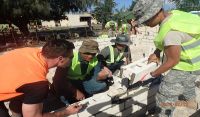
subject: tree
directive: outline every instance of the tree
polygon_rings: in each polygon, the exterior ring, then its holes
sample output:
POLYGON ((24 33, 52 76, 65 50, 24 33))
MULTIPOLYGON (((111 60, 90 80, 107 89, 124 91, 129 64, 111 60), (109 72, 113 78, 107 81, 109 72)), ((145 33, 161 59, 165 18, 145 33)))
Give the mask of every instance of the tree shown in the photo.
POLYGON ((11 24, 12 23, 19 27, 20 30, 26 34, 28 33, 27 25, 30 19, 37 19, 45 17, 47 17, 50 15, 51 9, 49 2, 46 0, 15 0, 17 1, 9 0, 4 0, 1 5, 0 10, 1 19, 0 22, 7 23, 11 24))
POLYGON ((113 13, 113 9, 115 8, 116 4, 114 1, 115 0, 105 0, 100 2, 99 2, 95 8, 93 14, 94 12, 94 15, 98 21, 102 23, 102 28, 104 28, 106 23, 107 22, 112 19, 113 13))
POLYGON ((132 1, 130 8, 129 6, 129 11, 131 11, 135 5, 137 1, 138 0, 133 0, 135 1, 132 1))
POLYGON ((124 23, 124 19, 121 18, 125 15, 124 14, 127 10, 126 11, 125 7, 121 7, 123 8, 117 9, 114 11, 116 12, 113 17, 113 18, 118 24, 118 26, 121 26, 122 24, 122 19, 124 23))
POLYGON ((86 7, 90 6, 94 3, 98 1, 98 0, 91 1, 87 0, 0 0, 0 14, 1 18, 0 19, 0 23, 12 23, 19 27, 20 31, 24 33, 24 34, 28 34, 29 33, 28 31, 27 24, 28 24, 30 20, 36 20, 40 19, 45 20, 55 19, 56 20, 61 18, 64 12, 73 9, 76 11, 79 9, 81 10, 86 9, 86 7))
POLYGON ((200 0, 169 0, 174 3, 175 3, 175 4, 177 8, 177 9, 188 12, 191 11, 195 11, 193 10, 197 11, 195 10, 200 10, 200 0))

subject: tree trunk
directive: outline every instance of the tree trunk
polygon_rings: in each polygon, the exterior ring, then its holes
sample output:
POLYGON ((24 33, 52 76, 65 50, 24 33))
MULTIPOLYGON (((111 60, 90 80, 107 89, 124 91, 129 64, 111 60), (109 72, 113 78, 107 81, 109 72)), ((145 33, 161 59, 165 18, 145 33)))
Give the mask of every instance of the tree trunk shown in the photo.
POLYGON ((29 31, 28 28, 27 23, 21 23, 23 24, 16 25, 23 34, 23 35, 28 36, 29 35, 29 31))
POLYGON ((19 29, 21 32, 21 34, 22 32, 24 36, 28 36, 29 34, 28 26, 27 25, 29 21, 21 18, 22 19, 17 20, 13 22, 19 29))

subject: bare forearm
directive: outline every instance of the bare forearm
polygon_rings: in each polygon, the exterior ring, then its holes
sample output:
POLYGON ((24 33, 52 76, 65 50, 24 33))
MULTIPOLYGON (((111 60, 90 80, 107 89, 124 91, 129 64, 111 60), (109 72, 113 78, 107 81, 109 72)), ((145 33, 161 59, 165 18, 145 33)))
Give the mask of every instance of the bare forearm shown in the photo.
POLYGON ((126 63, 125 64, 127 65, 131 63, 133 61, 131 59, 127 57, 126 59, 126 63))
POLYGON ((108 77, 111 77, 112 76, 112 72, 106 67, 105 67, 98 73, 97 80, 104 80, 108 77))
MULTIPOLYGON (((165 72, 169 70, 175 66, 177 63, 178 65, 179 59, 180 61, 180 56, 181 46, 179 45, 171 45, 173 46, 169 46, 165 47, 164 53, 165 51, 166 59, 167 59, 165 63, 164 61, 164 64, 163 64, 157 69, 153 72, 150 74, 155 77, 156 77, 165 72)), ((160 51, 158 50, 157 50, 158 52, 160 51)))
POLYGON ((58 117, 69 116, 70 114, 65 113, 67 112, 62 111, 59 111, 52 113, 56 116, 54 117, 58 117))
POLYGON ((156 77, 165 72, 169 70, 174 67, 177 63, 176 61, 169 60, 167 61, 163 64, 157 69, 153 72, 150 74, 154 77, 156 77))

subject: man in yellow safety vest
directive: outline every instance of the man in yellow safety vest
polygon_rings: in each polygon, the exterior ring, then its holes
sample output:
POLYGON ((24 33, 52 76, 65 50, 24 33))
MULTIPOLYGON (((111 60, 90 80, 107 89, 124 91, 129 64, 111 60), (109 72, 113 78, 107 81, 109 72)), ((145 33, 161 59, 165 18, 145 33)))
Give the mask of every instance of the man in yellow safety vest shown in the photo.
POLYGON ((112 72, 113 74, 116 70, 120 69, 121 66, 125 64, 129 64, 130 63, 132 59, 131 58, 131 54, 129 46, 130 42, 131 43, 128 35, 121 34, 117 36, 116 39, 111 40, 111 42, 113 42, 116 44, 108 46, 101 50, 100 54, 98 56, 99 60, 101 60, 112 72), (125 58, 126 60, 124 61, 123 59, 125 58))

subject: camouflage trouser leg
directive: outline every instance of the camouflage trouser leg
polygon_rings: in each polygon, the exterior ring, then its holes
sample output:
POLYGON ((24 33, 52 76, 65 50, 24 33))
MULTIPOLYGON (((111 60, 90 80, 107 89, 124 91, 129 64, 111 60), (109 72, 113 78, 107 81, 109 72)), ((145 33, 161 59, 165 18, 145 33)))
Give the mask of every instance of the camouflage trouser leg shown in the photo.
POLYGON ((196 100, 198 104, 198 109, 200 109, 200 74, 198 78, 196 81, 196 85, 195 89, 196 95, 196 100))
POLYGON ((177 105, 178 106, 187 106, 183 103, 179 103, 180 98, 188 100, 195 98, 195 80, 197 79, 197 75, 194 75, 189 72, 179 71, 175 70, 171 70, 163 79, 159 87, 159 90, 156 95, 156 104, 158 108, 158 111, 160 111, 159 117, 168 117, 170 114, 172 117, 173 113, 173 112, 177 105))

